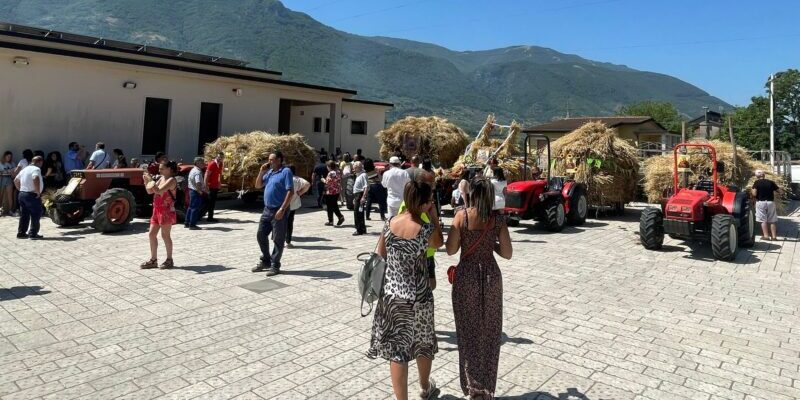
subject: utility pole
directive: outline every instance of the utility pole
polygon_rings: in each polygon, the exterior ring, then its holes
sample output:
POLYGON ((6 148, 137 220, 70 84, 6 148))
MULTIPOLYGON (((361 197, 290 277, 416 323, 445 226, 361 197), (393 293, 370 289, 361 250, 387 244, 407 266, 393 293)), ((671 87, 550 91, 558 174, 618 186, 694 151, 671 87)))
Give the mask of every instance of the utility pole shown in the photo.
POLYGON ((682 121, 681 124, 681 143, 685 143, 686 141, 686 121, 682 121))
POLYGON ((733 149, 733 155, 732 159, 733 165, 730 167, 732 176, 734 182, 736 182, 736 177, 735 175, 737 167, 737 154, 735 138, 733 133, 732 118, 731 116, 728 116, 729 132, 730 139, 733 149))
POLYGON ((709 107, 705 106, 703 106, 704 113, 705 129, 706 133, 705 134, 705 139, 709 139, 710 133, 710 129, 708 117, 708 113, 709 107))
POLYGON ((774 132, 774 74, 771 74, 769 80, 770 107, 770 116, 769 120, 770 128, 770 164, 774 170, 775 163, 774 132))

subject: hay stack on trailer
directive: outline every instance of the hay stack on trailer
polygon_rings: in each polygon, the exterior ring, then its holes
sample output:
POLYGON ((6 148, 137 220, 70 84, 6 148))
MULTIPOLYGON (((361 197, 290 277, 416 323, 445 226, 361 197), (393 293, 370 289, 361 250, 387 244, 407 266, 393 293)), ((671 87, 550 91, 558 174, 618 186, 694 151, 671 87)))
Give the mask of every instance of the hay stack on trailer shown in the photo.
POLYGON ((399 150, 408 160, 416 154, 424 159, 429 158, 435 163, 445 168, 449 168, 464 151, 469 141, 468 137, 462 129, 442 118, 433 116, 429 117, 416 117, 410 116, 396 122, 389 127, 379 132, 376 136, 381 143, 380 154, 382 159, 387 160, 399 150))
MULTIPOLYGON (((755 179, 754 174, 756 170, 763 170, 767 178, 775 182, 781 189, 785 200, 786 193, 790 193, 789 185, 781 176, 774 174, 772 168, 768 165, 755 160, 751 156, 748 149, 738 146, 736 150, 737 162, 733 164, 733 147, 730 143, 717 140, 694 139, 688 142, 693 143, 709 143, 715 147, 717 160, 724 162, 725 171, 717 175, 720 184, 731 186, 736 186, 743 190, 751 188, 755 179)), ((665 155, 649 158, 644 165, 645 183, 644 187, 649 203, 659 203, 665 190, 673 187, 674 154, 670 153, 665 155)), ((712 167, 710 157, 697 148, 689 148, 687 154, 687 161, 692 172, 688 174, 688 185, 696 184, 700 176, 710 177, 709 171, 712 167)), ((783 201, 776 202, 779 213, 783 213, 785 206, 783 201)))
POLYGON ((636 149, 627 141, 618 137, 614 130, 599 122, 589 122, 576 130, 552 142, 552 153, 551 175, 556 176, 568 176, 587 186, 589 205, 603 207, 611 207, 621 211, 624 204, 635 200, 639 163, 636 149))
POLYGON ((254 131, 247 133, 239 133, 229 136, 222 136, 215 141, 206 145, 204 154, 207 160, 213 159, 217 153, 225 153, 223 182, 227 183, 229 191, 246 191, 252 187, 261 165, 268 161, 269 154, 275 151, 282 151, 286 164, 295 164, 298 176, 310 178, 315 162, 315 152, 306 142, 303 136, 299 134, 282 135, 272 134, 262 131, 254 131))
POLYGON ((485 168, 488 158, 497 157, 499 167, 503 169, 508 182, 514 182, 524 179, 524 171, 522 163, 519 159, 522 154, 520 147, 520 139, 521 127, 517 122, 513 122, 508 126, 497 125, 493 115, 489 115, 486 122, 479 133, 461 157, 458 158, 451 171, 452 176, 459 177, 464 169, 480 169, 485 168), (493 135, 503 131, 507 129, 508 133, 504 140, 490 137, 493 135))

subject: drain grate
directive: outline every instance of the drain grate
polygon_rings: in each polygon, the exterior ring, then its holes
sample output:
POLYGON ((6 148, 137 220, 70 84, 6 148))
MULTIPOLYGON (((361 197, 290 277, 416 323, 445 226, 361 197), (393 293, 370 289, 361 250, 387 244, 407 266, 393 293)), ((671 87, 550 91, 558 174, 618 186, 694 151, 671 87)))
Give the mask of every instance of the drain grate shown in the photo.
POLYGON ((265 279, 240 285, 239 286, 243 288, 259 294, 270 291, 290 286, 271 279, 265 279))

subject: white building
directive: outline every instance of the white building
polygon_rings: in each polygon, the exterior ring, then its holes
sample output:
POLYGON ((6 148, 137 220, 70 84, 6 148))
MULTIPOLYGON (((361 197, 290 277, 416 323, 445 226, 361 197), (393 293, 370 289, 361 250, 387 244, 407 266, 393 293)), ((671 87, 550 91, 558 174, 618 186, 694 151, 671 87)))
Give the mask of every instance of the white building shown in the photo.
POLYGON ((203 145, 219 136, 255 130, 303 134, 311 146, 331 152, 337 148, 354 153, 360 147, 366 157, 377 158, 379 145, 374 135, 385 126, 385 113, 393 104, 352 99, 357 91, 282 80, 279 72, 246 67, 244 62, 97 38, 0 23, 0 150, 12 150, 18 160, 23 149, 65 152, 69 142, 75 141, 90 148, 98 141, 106 142, 107 149, 120 148, 130 157, 140 156, 147 157, 164 150, 171 158, 187 160, 201 152, 203 145))

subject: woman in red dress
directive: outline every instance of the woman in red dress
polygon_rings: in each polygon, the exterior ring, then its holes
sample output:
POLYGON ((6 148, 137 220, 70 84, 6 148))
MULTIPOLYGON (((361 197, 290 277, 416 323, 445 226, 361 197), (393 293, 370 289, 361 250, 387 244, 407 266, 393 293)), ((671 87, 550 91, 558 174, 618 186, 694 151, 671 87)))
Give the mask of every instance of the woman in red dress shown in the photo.
POLYGON ((147 192, 154 195, 152 216, 150 222, 149 236, 150 252, 150 260, 144 263, 139 267, 146 269, 158 267, 162 269, 172 268, 174 264, 172 258, 173 243, 171 237, 171 228, 177 221, 174 205, 176 196, 177 181, 174 177, 177 173, 177 164, 172 161, 164 161, 159 164, 160 177, 156 180, 148 173, 144 172, 143 177, 147 192), (160 229, 167 253, 167 259, 159 267, 157 259, 158 235, 160 229))

